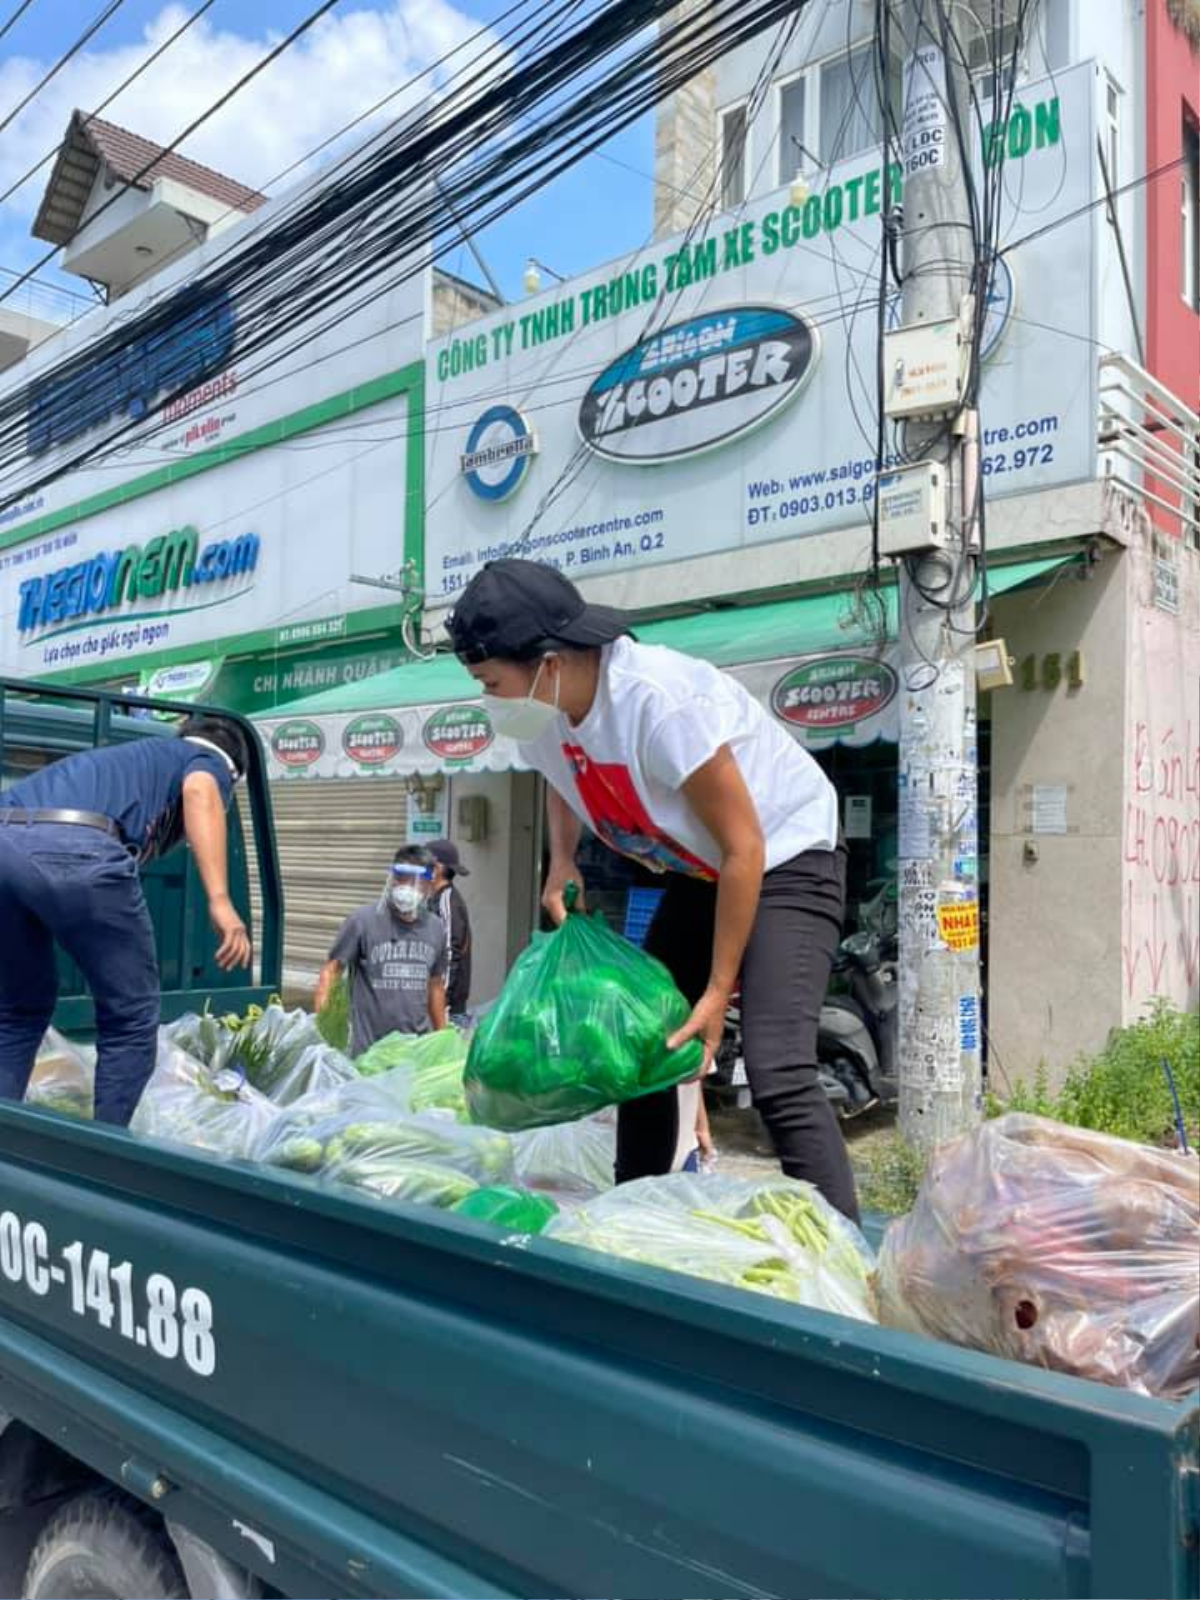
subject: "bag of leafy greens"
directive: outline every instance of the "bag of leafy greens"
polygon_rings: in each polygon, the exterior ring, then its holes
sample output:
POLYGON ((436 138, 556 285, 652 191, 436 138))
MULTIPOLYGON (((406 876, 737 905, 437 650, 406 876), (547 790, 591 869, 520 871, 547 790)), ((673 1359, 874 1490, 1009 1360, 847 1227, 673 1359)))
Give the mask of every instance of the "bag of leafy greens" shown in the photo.
POLYGON ((516 1130, 576 1120, 598 1110, 664 1089, 695 1076, 702 1066, 703 1046, 694 1039, 673 1053, 667 1049, 667 1038, 685 1022, 691 1010, 663 965, 609 929, 602 919, 571 911, 558 931, 536 940, 516 961, 497 1003, 480 1024, 472 1040, 464 1080, 471 1119, 494 1127, 516 1130))

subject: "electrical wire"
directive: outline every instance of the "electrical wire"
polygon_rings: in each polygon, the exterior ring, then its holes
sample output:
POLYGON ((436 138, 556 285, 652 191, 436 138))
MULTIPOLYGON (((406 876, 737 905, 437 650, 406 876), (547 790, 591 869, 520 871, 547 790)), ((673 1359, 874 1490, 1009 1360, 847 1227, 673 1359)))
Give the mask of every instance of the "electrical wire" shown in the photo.
MULTIPOLYGON (((203 0, 197 9, 186 18, 182 24, 85 117, 85 123, 96 117, 116 100, 125 90, 166 53, 214 4, 216 0, 203 0)), ((59 144, 54 147, 0 195, 0 205, 4 204, 40 171, 57 157, 61 148, 59 144)))
POLYGON ((16 23, 32 5, 33 0, 22 0, 15 11, 0 28, 0 40, 2 40, 16 23))
POLYGON ((0 133, 4 132, 41 92, 107 22, 120 8, 125 0, 111 0, 67 50, 51 67, 39 81, 9 113, 0 120, 0 133))
MULTIPOLYGON (((128 189, 134 187, 158 164, 218 112, 248 84, 280 56, 341 0, 322 0, 321 4, 264 56, 226 92, 167 145, 161 149, 132 176, 121 182, 121 186, 89 217, 89 224, 93 223, 111 207, 117 203, 128 189)), ((0 304, 34 274, 54 259, 60 248, 56 246, 49 251, 0 296, 0 304)), ((124 0, 110 0, 109 16, 124 0)), ((0 132, 6 124, 0 123, 0 132)))
MULTIPOLYGON (((413 260, 412 249, 435 240, 441 220, 424 181, 427 173, 445 166, 448 153, 463 158, 454 175, 455 186, 474 201, 474 217, 481 225, 582 156, 660 97, 788 10, 783 0, 761 0, 731 16, 708 12, 662 31, 649 46, 632 47, 646 23, 668 8, 665 0, 622 0, 594 16, 530 64, 497 77, 492 70, 477 76, 388 138, 374 141, 367 156, 335 186, 298 208, 218 272, 197 274, 196 291, 246 290, 254 314, 236 352, 239 359, 272 343, 279 347, 254 370, 264 370, 295 351, 279 341, 288 328, 303 326, 306 343, 424 268, 428 256, 413 260), (575 94, 566 110, 552 100, 594 65, 599 53, 619 54, 597 83, 575 94), (314 326, 313 316, 332 304, 338 307, 328 322, 314 326), (367 285, 356 303, 346 301, 347 286, 367 285), (523 114, 548 104, 549 108, 530 126, 523 114), (400 257, 405 268, 386 277, 383 269, 400 257)), ((170 325, 170 305, 163 300, 150 315, 105 337, 53 371, 59 381, 77 375, 82 383, 97 359, 124 349, 134 332, 141 340, 170 325)), ((118 442, 138 424, 130 423, 8 496, 21 498, 118 442)), ((16 442, 17 406, 0 404, 0 446, 16 442)), ((186 383, 162 398, 160 409, 186 393, 186 383)))

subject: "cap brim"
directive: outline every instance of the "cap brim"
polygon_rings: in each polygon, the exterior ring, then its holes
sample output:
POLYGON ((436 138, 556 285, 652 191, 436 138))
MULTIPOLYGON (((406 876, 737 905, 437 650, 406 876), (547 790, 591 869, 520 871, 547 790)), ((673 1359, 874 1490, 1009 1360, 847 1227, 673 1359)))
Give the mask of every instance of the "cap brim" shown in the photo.
POLYGON ((579 616, 566 625, 555 630, 554 637, 565 643, 586 646, 594 646, 608 643, 632 631, 629 614, 617 608, 599 605, 588 605, 579 616))

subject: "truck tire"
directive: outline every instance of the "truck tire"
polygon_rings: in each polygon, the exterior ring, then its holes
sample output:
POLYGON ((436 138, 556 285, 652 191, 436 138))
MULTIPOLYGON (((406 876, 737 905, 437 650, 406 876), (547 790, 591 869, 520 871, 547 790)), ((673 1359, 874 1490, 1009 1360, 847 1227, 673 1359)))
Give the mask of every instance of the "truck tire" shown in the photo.
POLYGON ((189 1592, 180 1567, 159 1518, 135 1500, 112 1488, 89 1491, 63 1506, 48 1523, 32 1552, 25 1580, 24 1600, 188 1600, 189 1592))

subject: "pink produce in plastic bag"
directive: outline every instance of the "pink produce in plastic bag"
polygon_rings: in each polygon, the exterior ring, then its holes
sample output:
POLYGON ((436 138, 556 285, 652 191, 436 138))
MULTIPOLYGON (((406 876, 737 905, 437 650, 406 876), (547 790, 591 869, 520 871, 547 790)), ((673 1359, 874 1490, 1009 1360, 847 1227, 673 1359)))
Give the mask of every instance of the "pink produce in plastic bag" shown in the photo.
POLYGON ((1200 1382, 1200 1168, 1194 1158, 1023 1114, 1009 1114, 943 1146, 935 1153, 912 1212, 889 1225, 879 1260, 880 1313, 885 1323, 1032 1364, 1156 1396, 1182 1398, 1200 1382))

